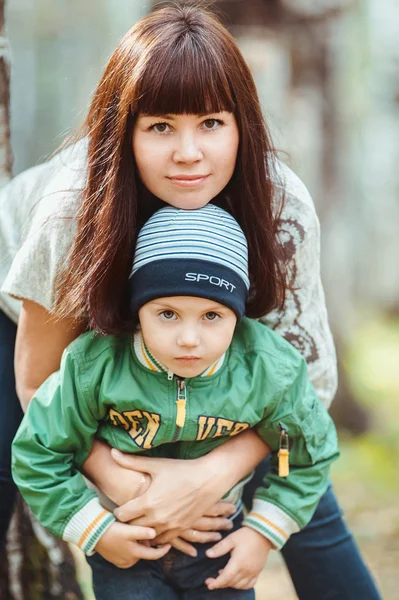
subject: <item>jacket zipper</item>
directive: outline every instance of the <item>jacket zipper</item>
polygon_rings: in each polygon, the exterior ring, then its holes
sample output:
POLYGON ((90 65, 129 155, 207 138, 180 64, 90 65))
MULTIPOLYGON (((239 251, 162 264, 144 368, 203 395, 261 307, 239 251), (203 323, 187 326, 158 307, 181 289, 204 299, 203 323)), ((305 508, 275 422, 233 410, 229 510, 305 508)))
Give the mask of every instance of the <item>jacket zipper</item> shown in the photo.
POLYGON ((176 404, 177 408, 176 417, 176 430, 172 442, 176 442, 179 436, 180 432, 184 426, 186 418, 186 407, 187 397, 186 384, 184 379, 177 378, 177 395, 176 404))
POLYGON ((289 473, 289 439, 288 434, 285 428, 279 425, 280 437, 279 443, 278 462, 278 475, 281 477, 288 477, 289 473))

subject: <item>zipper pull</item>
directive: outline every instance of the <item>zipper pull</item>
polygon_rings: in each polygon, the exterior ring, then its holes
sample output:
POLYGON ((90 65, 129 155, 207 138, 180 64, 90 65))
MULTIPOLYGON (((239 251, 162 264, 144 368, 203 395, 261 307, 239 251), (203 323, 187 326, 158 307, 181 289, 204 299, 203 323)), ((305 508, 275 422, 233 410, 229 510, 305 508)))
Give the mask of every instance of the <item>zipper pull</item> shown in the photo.
POLYGON ((278 458, 278 475, 281 477, 288 477, 289 473, 289 440, 287 432, 281 425, 279 426, 280 432, 280 436, 278 458))
POLYGON ((172 372, 174 371, 168 370, 167 375, 167 377, 169 381, 173 380, 174 373, 172 372))
POLYGON ((177 427, 183 428, 186 417, 186 390, 185 381, 182 379, 178 379, 177 382, 178 393, 176 403, 177 407, 176 422, 177 427))

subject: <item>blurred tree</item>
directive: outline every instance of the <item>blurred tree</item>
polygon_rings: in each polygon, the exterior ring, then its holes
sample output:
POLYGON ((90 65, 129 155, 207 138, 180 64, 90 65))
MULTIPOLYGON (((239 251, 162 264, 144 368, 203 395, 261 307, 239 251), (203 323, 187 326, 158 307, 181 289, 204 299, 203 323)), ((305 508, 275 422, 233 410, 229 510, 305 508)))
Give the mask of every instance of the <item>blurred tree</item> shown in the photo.
MULTIPOLYGON (((9 530, 5 547, 0 554, 0 600, 77 600, 83 598, 75 577, 75 565, 67 545, 49 535, 33 518, 20 497, 9 530)), ((10 146, 9 109, 9 63, 7 42, 4 29, 4 16, 5 0, 0 0, 0 184, 4 184, 10 177, 12 160, 10 146)))

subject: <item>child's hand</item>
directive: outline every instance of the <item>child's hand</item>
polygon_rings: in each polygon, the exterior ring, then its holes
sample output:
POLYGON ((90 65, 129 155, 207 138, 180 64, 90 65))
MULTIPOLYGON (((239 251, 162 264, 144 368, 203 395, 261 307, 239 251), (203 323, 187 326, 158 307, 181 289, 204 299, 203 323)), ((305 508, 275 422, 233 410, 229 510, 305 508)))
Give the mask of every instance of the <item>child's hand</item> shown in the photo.
POLYGON ((120 568, 128 568, 132 566, 141 559, 152 560, 156 560, 163 557, 170 549, 170 544, 163 545, 161 548, 153 548, 146 545, 146 541, 154 538, 156 534, 155 530, 147 527, 128 525, 121 523, 115 522, 107 529, 98 542, 95 549, 105 559, 120 568))
POLYGON ((209 558, 214 558, 219 557, 231 552, 231 556, 226 566, 219 573, 218 578, 208 578, 205 582, 209 590, 229 587, 237 589, 251 589, 255 584, 259 575, 265 564, 272 545, 269 540, 249 527, 244 526, 232 533, 205 552, 209 558))

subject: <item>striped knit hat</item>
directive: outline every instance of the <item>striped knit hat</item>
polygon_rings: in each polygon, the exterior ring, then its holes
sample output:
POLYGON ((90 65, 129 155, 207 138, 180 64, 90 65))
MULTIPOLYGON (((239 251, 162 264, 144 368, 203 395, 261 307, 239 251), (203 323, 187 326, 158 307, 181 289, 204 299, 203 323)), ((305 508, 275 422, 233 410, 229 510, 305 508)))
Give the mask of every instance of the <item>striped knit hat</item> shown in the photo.
POLYGON ((194 210, 185 210, 167 207, 156 212, 144 225, 138 236, 132 271, 129 280, 130 306, 134 314, 146 303, 157 298, 177 296, 190 296, 206 298, 220 303, 232 309, 239 319, 245 314, 245 305, 249 290, 247 241, 243 232, 235 219, 229 213, 214 205, 210 204, 200 209, 194 210))

